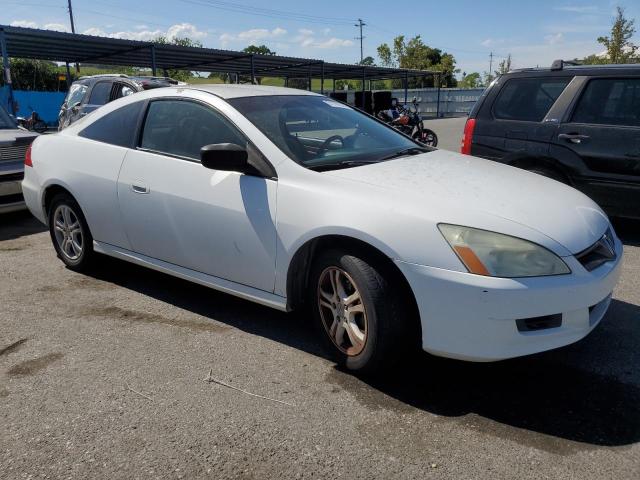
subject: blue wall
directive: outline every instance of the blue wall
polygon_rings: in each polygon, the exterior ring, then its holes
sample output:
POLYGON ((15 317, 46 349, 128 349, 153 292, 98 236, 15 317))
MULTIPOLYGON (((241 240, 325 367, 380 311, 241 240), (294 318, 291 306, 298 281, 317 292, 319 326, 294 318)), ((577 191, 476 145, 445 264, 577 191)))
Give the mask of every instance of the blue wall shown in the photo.
MULTIPOLYGON (((45 122, 53 126, 57 124, 57 119, 60 107, 64 100, 67 92, 51 92, 29 91, 13 90, 14 99, 18 104, 18 110, 15 115, 19 116, 28 117, 32 111, 36 111, 45 122)), ((7 85, 0 88, 0 103, 7 111, 11 112, 9 106, 9 93, 7 85)))

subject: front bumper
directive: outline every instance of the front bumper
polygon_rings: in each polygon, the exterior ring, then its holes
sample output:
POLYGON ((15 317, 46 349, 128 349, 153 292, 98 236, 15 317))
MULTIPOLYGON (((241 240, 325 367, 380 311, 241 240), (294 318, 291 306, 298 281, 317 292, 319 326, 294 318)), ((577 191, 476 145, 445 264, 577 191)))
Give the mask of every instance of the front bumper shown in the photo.
POLYGON ((12 174, 10 175, 0 175, 0 214, 26 209, 21 187, 21 175, 12 174))
POLYGON ((574 257, 563 258, 573 272, 567 275, 511 279, 488 277, 395 261, 411 285, 418 305, 422 327, 422 344, 425 351, 436 355, 472 361, 494 361, 531 354, 556 348, 578 341, 591 332, 603 317, 609 305, 612 291, 619 278, 622 258, 622 244, 615 238, 616 258, 590 272, 586 271, 574 257), (560 315, 562 320, 560 326, 529 331, 520 331, 516 320, 560 315))

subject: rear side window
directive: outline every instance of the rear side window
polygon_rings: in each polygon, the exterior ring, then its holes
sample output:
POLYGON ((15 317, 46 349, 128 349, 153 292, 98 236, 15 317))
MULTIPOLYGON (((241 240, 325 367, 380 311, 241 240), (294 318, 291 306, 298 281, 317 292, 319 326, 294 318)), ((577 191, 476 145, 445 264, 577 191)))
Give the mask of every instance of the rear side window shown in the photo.
POLYGON ((589 82, 577 105, 572 118, 572 122, 578 123, 608 125, 635 126, 640 126, 640 78, 627 78, 625 79, 594 79, 589 82))
POLYGON ((112 85, 110 82, 99 82, 93 86, 91 91, 90 98, 88 103, 91 105, 104 105, 109 101, 112 85))
POLYGON ((209 107, 194 102, 178 100, 151 101, 146 118, 140 146, 145 149, 199 160, 201 147, 211 144, 224 143, 234 143, 245 147, 248 143, 232 124, 221 115, 209 107))
POLYGON ((538 122, 542 120, 570 81, 570 78, 517 78, 508 80, 498 95, 493 108, 494 116, 499 119, 538 122))
POLYGON ((135 142, 138 121, 145 101, 138 102, 126 105, 105 115, 92 123, 87 127, 78 133, 79 136, 106 143, 123 147, 132 148, 135 142))
POLYGON ((66 99, 67 106, 72 106, 79 102, 81 102, 88 88, 86 85, 76 83, 71 85, 70 89, 66 99))

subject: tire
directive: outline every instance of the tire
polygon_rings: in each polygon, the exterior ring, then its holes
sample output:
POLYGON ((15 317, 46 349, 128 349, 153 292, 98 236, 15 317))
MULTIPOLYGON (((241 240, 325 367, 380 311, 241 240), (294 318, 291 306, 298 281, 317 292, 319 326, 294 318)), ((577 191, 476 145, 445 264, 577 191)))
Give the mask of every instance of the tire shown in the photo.
POLYGON ((432 130, 424 128, 421 135, 420 131, 418 130, 414 133, 413 138, 417 141, 425 145, 432 147, 437 147, 438 143, 438 138, 436 134, 432 130))
POLYGON ((529 171, 546 177, 557 181, 561 183, 568 184, 567 179, 560 173, 552 169, 536 166, 531 167, 526 169, 529 171))
POLYGON ((92 264, 96 255, 93 249, 93 239, 81 209, 76 201, 68 194, 63 193, 55 196, 52 200, 48 213, 49 229, 52 242, 58 256, 69 269, 80 272, 88 270, 92 264))
POLYGON ((412 350, 409 346, 414 343, 404 341, 408 336, 407 319, 403 314, 401 295, 374 262, 339 250, 332 250, 323 253, 314 263, 311 271, 309 289, 309 302, 317 330, 329 352, 339 365, 354 373, 369 375, 384 372, 398 360, 402 345, 405 352, 412 350), (336 287, 336 281, 342 286, 342 295, 335 295, 336 287), (342 301, 338 298, 353 300, 342 301))

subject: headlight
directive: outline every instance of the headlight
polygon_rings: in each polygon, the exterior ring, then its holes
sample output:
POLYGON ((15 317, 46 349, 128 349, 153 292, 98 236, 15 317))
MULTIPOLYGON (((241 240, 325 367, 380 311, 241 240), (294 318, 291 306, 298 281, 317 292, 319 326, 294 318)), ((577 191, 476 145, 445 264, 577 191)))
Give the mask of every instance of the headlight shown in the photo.
POLYGON ((543 276, 567 274, 571 272, 562 259, 547 249, 531 242, 514 237, 484 230, 461 226, 445 224, 438 224, 439 229, 456 254, 471 273, 482 275, 506 278, 543 276))

